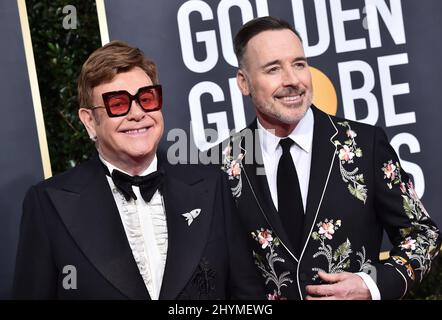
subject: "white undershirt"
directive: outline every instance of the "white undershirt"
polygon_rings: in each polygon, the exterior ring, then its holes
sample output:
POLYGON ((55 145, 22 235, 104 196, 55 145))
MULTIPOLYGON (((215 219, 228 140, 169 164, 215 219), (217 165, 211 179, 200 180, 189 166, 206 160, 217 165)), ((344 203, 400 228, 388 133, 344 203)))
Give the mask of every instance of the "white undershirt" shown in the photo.
MULTIPOLYGON (((107 176, 107 179, 116 203, 133 255, 150 296, 154 300, 158 300, 161 288, 166 260, 168 243, 168 238, 166 218, 162 197, 158 190, 156 192, 149 203, 145 202, 140 193, 139 187, 133 185, 133 190, 138 200, 126 201, 121 193, 116 188, 111 177, 107 176)), ((139 175, 141 176, 147 175, 157 170, 157 159, 156 155, 152 162, 146 170, 139 175)), ((114 166, 105 160, 100 156, 101 161, 106 165, 110 173, 115 169, 129 175, 130 174, 114 166)))
MULTIPOLYGON (((279 144, 279 141, 284 138, 291 138, 295 143, 291 146, 290 151, 297 172, 303 204, 304 212, 306 211, 306 207, 310 175, 314 126, 314 118, 312 110, 309 108, 304 116, 299 122, 293 131, 286 137, 278 137, 272 132, 264 128, 261 124, 258 118, 257 124, 265 171, 269 188, 274 206, 278 211, 277 178, 277 171, 279 160, 282 154, 282 148, 279 144)), ((370 292, 373 300, 380 300, 380 292, 374 280, 366 273, 361 272, 357 273, 363 280, 370 292)))
MULTIPOLYGON (((305 213, 307 200, 312 150, 314 119, 311 109, 309 108, 304 117, 299 122, 295 129, 287 136, 295 142, 290 148, 290 152, 295 165, 300 185, 300 189, 305 213)), ((268 184, 273 202, 276 209, 278 210, 277 181, 277 171, 279 160, 282 154, 282 148, 279 143, 280 140, 287 137, 278 137, 263 127, 258 120, 257 122, 261 148, 263 157, 263 161, 268 184)))

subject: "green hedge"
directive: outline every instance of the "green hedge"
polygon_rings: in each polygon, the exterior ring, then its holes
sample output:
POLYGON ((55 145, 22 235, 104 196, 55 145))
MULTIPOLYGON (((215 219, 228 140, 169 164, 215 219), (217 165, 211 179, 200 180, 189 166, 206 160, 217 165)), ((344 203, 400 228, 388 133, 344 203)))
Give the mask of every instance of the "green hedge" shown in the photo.
MULTIPOLYGON (((78 107, 76 93, 76 83, 81 66, 91 52, 101 46, 95 1, 64 0, 47 1, 26 0, 40 89, 53 175, 62 172, 88 157, 94 148, 77 116, 78 107), (77 29, 65 30, 62 24, 64 16, 62 10, 65 5, 72 5, 76 7, 78 22, 77 29)), ((432 273, 424 280, 422 284, 407 295, 405 299, 442 299, 442 263, 434 263, 432 273)))
POLYGON ((76 84, 81 66, 90 53, 101 46, 95 1, 64 1, 60 0, 44 1, 28 0, 26 2, 35 58, 43 111, 53 174, 62 172, 90 156, 93 147, 77 115, 78 106, 76 92, 76 84), (77 29, 63 29, 63 20, 65 16, 62 11, 67 4, 75 6, 77 13, 77 29))

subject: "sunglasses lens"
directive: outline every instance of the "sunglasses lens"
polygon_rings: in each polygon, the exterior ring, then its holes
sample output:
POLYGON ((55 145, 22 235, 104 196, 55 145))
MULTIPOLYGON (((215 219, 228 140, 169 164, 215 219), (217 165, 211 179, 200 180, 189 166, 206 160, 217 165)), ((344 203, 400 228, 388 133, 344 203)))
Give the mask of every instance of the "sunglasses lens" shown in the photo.
POLYGON ((149 111, 158 108, 160 99, 159 94, 156 89, 150 88, 139 92, 138 98, 141 105, 144 110, 149 111))
POLYGON ((130 99, 127 95, 123 94, 118 94, 108 97, 107 102, 107 104, 109 107, 110 112, 114 115, 119 115, 127 113, 129 109, 130 105, 130 99))
POLYGON ((133 96, 128 92, 124 90, 119 91, 109 92, 103 93, 102 97, 109 116, 112 117, 125 116, 129 111, 134 98, 145 112, 160 110, 162 106, 162 94, 161 85, 156 86, 152 86, 141 88, 135 96, 133 96))

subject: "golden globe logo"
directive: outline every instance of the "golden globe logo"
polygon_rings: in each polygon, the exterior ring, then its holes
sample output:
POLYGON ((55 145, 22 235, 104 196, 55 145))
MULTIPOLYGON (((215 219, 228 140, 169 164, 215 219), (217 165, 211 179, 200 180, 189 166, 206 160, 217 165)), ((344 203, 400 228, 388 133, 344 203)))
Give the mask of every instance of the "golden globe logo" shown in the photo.
POLYGON ((313 104, 323 111, 331 115, 336 115, 338 106, 337 101, 337 96, 336 91, 331 81, 323 72, 316 68, 310 66, 311 76, 312 74, 313 94, 313 104))

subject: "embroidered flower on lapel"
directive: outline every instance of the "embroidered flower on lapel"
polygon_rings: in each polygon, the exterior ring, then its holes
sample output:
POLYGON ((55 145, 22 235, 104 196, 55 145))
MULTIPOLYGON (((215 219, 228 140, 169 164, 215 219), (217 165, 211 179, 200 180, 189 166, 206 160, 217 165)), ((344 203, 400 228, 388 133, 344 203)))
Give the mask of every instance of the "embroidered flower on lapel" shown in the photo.
POLYGON ((404 212, 411 222, 411 227, 400 229, 400 233, 403 239, 399 246, 405 252, 405 256, 400 256, 396 255, 392 257, 395 262, 406 267, 408 276, 414 281, 416 269, 420 271, 420 282, 431 268, 431 261, 438 253, 437 243, 439 235, 439 231, 435 225, 425 223, 429 221, 429 215, 419 198, 410 179, 407 184, 403 181, 401 173, 401 167, 398 161, 389 160, 381 169, 384 174, 384 179, 387 180, 387 188, 392 189, 397 185, 402 195, 404 212), (407 262, 406 256, 409 260, 407 262))
MULTIPOLYGON (((341 220, 334 221, 334 220, 325 219, 317 224, 318 231, 313 232, 311 236, 313 240, 321 242, 317 252, 312 256, 315 259, 320 256, 324 256, 328 262, 327 271, 317 267, 311 269, 316 273, 311 280, 315 280, 319 277, 317 272, 339 273, 349 269, 350 267, 350 255, 352 252, 351 243, 348 238, 341 244, 333 252, 333 248, 330 244, 326 244, 326 240, 332 240, 335 233, 341 226, 341 220)), ((366 259, 365 247, 362 247, 362 251, 355 253, 359 257, 358 261, 360 265, 360 271, 366 270, 371 261, 366 259)))
MULTIPOLYGON (((396 169, 397 169, 396 165, 393 164, 390 160, 388 164, 384 164, 384 167, 381 169, 384 171, 385 177, 383 177, 389 179, 392 181, 396 181, 397 174, 396 173, 396 169)), ((391 183, 389 186, 391 190, 391 183)))
POLYGON ((262 228, 251 233, 252 237, 258 242, 263 250, 267 251, 265 258, 253 251, 253 255, 255 263, 262 273, 262 275, 265 279, 265 284, 273 283, 276 287, 272 293, 267 294, 267 300, 287 300, 283 295, 282 297, 281 288, 283 287, 287 287, 288 283, 292 283, 294 281, 289 277, 291 272, 285 271, 278 275, 275 269, 275 265, 277 262, 284 263, 285 261, 283 258, 279 257, 275 249, 279 246, 280 243, 279 238, 272 236, 272 230, 262 228))
POLYGON ((244 155, 243 153, 239 153, 235 160, 232 154, 232 149, 231 145, 229 145, 224 149, 223 153, 224 157, 223 165, 222 169, 228 174, 230 180, 231 179, 240 179, 241 171, 241 167, 240 165, 244 155))
POLYGON ((344 165, 353 164, 355 160, 355 157, 358 158, 362 157, 363 153, 361 148, 357 147, 357 144, 354 137, 357 137, 357 133, 351 129, 350 124, 346 121, 342 122, 338 122, 339 125, 347 128, 346 133, 346 139, 342 144, 339 140, 335 140, 334 143, 337 148, 336 150, 339 160, 340 170, 342 178, 344 182, 350 182, 348 185, 348 189, 353 196, 360 200, 365 204, 367 197, 367 191, 366 186, 364 183, 364 178, 362 173, 358 174, 360 168, 356 167, 353 171, 349 171, 344 168, 344 165))
POLYGON ((262 249, 265 249, 273 240, 273 238, 271 232, 272 231, 266 230, 259 232, 257 238, 258 238, 258 242, 262 245, 262 249))
POLYGON ((242 160, 244 157, 245 153, 239 153, 234 159, 231 143, 223 151, 223 164, 221 168, 227 175, 229 180, 233 182, 237 180, 237 183, 230 187, 234 198, 239 198, 241 194, 242 188, 242 179, 241 175, 242 167, 242 160))
POLYGON ((353 159, 353 158, 355 154, 347 145, 344 145, 339 151, 339 152, 338 156, 340 160, 344 162, 348 162, 353 159))
POLYGON ((201 212, 201 209, 199 208, 195 209, 194 209, 189 212, 182 214, 182 216, 184 216, 186 221, 187 221, 189 227, 193 221, 198 217, 201 212))

